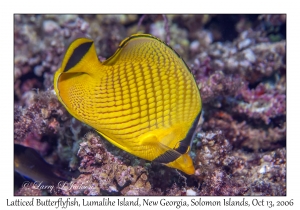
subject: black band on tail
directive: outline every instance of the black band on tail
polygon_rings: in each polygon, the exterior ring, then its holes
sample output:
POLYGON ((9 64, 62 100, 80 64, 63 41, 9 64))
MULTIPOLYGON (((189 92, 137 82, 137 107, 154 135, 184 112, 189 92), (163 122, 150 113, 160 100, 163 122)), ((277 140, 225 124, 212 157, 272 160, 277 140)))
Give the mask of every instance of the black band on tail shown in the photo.
POLYGON ((178 152, 182 154, 185 154, 187 152, 188 148, 189 147, 193 137, 193 135, 196 129, 201 113, 201 111, 197 116, 193 123, 193 124, 188 133, 184 139, 180 141, 179 147, 175 149, 178 152))

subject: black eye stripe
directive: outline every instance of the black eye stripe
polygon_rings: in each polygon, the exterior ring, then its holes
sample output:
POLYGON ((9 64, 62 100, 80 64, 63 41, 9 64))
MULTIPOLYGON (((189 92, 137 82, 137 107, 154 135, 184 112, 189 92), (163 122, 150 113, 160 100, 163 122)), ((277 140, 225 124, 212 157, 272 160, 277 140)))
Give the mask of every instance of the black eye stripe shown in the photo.
POLYGON ((78 63, 79 63, 82 58, 89 50, 93 43, 94 42, 87 42, 80 45, 76 48, 74 50, 71 56, 68 61, 64 70, 64 72, 66 72, 73 67, 78 63))

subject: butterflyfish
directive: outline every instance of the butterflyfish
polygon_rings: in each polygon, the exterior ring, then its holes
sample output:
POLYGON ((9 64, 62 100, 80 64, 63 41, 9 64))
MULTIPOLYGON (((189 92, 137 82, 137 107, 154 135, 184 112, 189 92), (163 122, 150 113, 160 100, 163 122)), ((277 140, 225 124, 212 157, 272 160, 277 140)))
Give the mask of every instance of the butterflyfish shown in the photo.
POLYGON ((57 174, 62 174, 62 172, 61 172, 52 165, 46 162, 43 158, 38 152, 31 148, 16 144, 14 144, 14 170, 22 176, 34 181, 42 182, 44 184, 49 184, 53 185, 57 184, 62 181, 70 181, 70 179, 66 177, 61 177, 57 174))
POLYGON ((98 133, 114 145, 138 157, 151 161, 155 161, 177 169, 189 174, 194 174, 193 162, 189 154, 191 141, 199 120, 202 106, 200 93, 193 75, 183 60, 172 48, 154 36, 147 34, 135 34, 122 41, 114 54, 103 62, 98 61, 94 42, 87 38, 78 38, 71 43, 66 51, 61 66, 56 72, 54 78, 54 89, 59 100, 72 116, 94 128, 98 133))

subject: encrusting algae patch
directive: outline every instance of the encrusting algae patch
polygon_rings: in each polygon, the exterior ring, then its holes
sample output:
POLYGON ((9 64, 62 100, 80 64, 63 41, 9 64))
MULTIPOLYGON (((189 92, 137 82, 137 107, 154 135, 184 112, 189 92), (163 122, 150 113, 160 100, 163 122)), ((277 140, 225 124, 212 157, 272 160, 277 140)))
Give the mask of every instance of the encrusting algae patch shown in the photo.
POLYGON ((92 127, 105 138, 113 144, 130 153, 146 160, 155 161, 180 170, 188 174, 194 174, 195 171, 192 160, 188 154, 190 150, 191 141, 200 116, 202 107, 199 89, 192 74, 185 63, 173 49, 158 39, 148 34, 137 34, 130 37, 121 42, 117 51, 107 60, 101 63, 98 59, 93 41, 86 38, 79 38, 72 42, 67 50, 61 66, 54 75, 54 87, 59 100, 74 117, 92 127))

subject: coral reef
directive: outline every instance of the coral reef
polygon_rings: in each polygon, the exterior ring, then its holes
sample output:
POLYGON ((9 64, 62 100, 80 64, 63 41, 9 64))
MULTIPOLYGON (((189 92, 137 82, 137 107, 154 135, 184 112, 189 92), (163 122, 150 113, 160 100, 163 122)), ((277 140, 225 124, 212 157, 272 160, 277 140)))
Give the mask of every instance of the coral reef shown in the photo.
POLYGON ((224 195, 228 196, 237 195, 285 195, 286 193, 285 186, 286 188, 285 178, 286 174, 285 149, 283 148, 269 152, 253 153, 246 153, 242 150, 233 150, 233 145, 223 134, 222 130, 215 132, 198 133, 199 140, 196 144, 196 152, 197 154, 195 162, 197 168, 195 173, 196 179, 201 180, 202 187, 198 195, 224 195), (276 182, 272 182, 271 180, 276 180, 276 182))
POLYGON ((173 196, 200 195, 270 195, 281 196, 286 195, 286 33, 286 16, 278 14, 258 15, 161 15, 157 14, 137 15, 23 15, 19 14, 14 17, 14 142, 37 150, 49 164, 73 171, 79 170, 80 175, 73 178, 71 182, 65 182, 52 191, 35 189, 32 185, 26 188, 20 187, 21 178, 15 179, 15 195, 169 195, 173 196), (53 75, 59 66, 68 44, 77 37, 85 36, 94 39, 99 59, 103 61, 113 54, 122 40, 134 33, 150 33, 169 43, 185 61, 194 75, 202 97, 203 113, 192 145, 191 154, 196 170, 194 175, 189 176, 160 164, 143 160, 117 148, 101 137, 88 126, 74 119, 59 102, 53 91, 53 75))
POLYGON ((58 101, 52 91, 36 93, 33 91, 29 91, 23 95, 22 100, 27 105, 23 107, 15 105, 14 114, 14 142, 25 146, 29 146, 44 153, 48 146, 49 147, 51 143, 51 139, 58 131, 60 125, 58 119, 66 118, 64 109, 58 101), (43 139, 43 137, 48 139, 43 139))
POLYGON ((17 196, 42 196, 43 194, 41 190, 36 188, 34 185, 32 185, 28 187, 22 187, 16 191, 14 195, 17 196))
POLYGON ((80 145, 78 155, 81 159, 79 170, 82 174, 77 179, 72 181, 73 183, 71 190, 68 186, 66 190, 62 190, 63 195, 139 195, 148 195, 153 194, 151 191, 151 186, 148 180, 146 169, 140 166, 127 166, 120 160, 109 152, 107 150, 104 143, 97 134, 90 132, 85 135, 85 140, 80 145), (77 185, 81 185, 83 184, 93 189, 86 190, 83 186, 81 190, 77 185))

